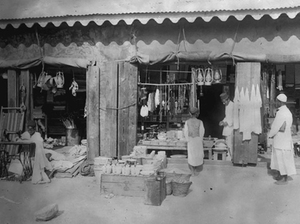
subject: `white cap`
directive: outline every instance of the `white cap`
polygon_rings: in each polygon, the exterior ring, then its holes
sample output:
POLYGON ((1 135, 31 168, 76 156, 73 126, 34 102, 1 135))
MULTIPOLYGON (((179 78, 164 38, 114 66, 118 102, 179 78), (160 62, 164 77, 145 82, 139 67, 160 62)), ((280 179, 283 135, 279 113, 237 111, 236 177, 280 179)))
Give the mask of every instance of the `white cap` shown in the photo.
POLYGON ((279 94, 277 97, 278 100, 282 102, 287 102, 287 96, 284 94, 279 94))

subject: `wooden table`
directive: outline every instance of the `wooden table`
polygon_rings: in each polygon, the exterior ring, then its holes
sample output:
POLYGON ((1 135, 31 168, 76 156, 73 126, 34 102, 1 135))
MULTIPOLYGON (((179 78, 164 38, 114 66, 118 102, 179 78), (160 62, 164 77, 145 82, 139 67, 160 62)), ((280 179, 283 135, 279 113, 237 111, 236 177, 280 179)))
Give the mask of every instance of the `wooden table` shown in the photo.
MULTIPOLYGON (((152 149, 153 150, 160 150, 164 151, 167 150, 165 151, 172 150, 185 150, 185 151, 187 150, 187 146, 168 145, 159 145, 143 144, 139 144, 146 147, 147 152, 148 154, 148 150, 152 149)), ((204 147, 203 149, 204 151, 208 151, 208 159, 211 160, 212 160, 212 148, 208 147, 204 147)))
POLYGON ((2 156, 0 158, 0 166, 4 172, 8 173, 7 169, 6 168, 7 162, 10 162, 10 159, 15 157, 20 160, 21 163, 23 167, 23 179, 27 179, 32 175, 33 167, 31 162, 31 158, 35 156, 35 143, 31 142, 0 142, 0 151, 2 156), (7 144, 8 145, 16 145, 20 146, 18 151, 17 154, 13 155, 9 155, 9 153, 6 149, 7 144), (9 161, 6 160, 5 157, 10 157, 9 161))

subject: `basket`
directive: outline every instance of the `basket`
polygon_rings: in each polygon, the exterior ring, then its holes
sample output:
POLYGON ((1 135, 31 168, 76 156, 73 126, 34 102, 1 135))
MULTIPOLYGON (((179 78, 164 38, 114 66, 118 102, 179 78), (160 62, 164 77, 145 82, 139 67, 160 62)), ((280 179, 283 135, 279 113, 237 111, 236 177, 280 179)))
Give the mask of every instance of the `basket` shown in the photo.
POLYGON ((172 189, 172 181, 168 181, 168 183, 166 180, 166 193, 167 195, 171 195, 173 190, 172 189))
POLYGON ((188 181, 190 182, 181 182, 183 183, 173 181, 172 184, 172 188, 173 194, 174 196, 178 196, 185 197, 188 193, 190 187, 192 183, 192 182, 188 181))

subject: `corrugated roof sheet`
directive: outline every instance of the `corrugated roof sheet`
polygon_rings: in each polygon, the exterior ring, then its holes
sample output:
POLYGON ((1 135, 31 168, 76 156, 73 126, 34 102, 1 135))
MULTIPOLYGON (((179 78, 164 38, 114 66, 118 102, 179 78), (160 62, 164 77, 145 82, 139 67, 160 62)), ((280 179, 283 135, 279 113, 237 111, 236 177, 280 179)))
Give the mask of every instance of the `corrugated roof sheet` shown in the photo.
POLYGON ((263 15, 269 15, 275 19, 285 12, 292 19, 299 13, 300 5, 300 1, 296 0, 200 0, 153 0, 149 1, 139 0, 50 0, 0 0, 0 28, 5 28, 7 24, 12 24, 15 28, 24 22, 29 28, 35 23, 39 23, 42 27, 51 22, 57 27, 64 21, 71 25, 78 21, 85 25, 93 19, 99 26, 105 21, 109 21, 113 24, 117 24, 120 20, 124 20, 128 25, 136 19, 146 24, 151 18, 160 23, 167 18, 174 22, 176 22, 183 17, 192 22, 198 17, 202 17, 206 22, 216 16, 223 21, 228 19, 229 16, 234 16, 239 20, 243 19, 246 15, 250 15, 259 20, 263 15))

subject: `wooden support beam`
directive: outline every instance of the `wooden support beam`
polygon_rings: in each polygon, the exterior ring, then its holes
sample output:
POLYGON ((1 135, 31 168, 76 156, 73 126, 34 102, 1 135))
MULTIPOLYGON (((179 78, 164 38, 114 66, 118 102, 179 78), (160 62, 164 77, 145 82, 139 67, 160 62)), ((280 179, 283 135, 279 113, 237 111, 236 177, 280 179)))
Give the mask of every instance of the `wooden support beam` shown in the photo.
POLYGON ((118 153, 119 158, 123 155, 128 155, 132 152, 133 148, 136 144, 137 113, 137 70, 136 66, 125 62, 121 62, 118 67, 119 69, 119 79, 118 88, 119 90, 118 105, 118 153))
POLYGON ((19 106, 18 103, 17 85, 17 75, 15 70, 8 70, 8 107, 15 107, 19 106))
POLYGON ((99 125, 100 127, 99 116, 99 89, 100 71, 98 65, 92 65, 88 67, 87 74, 87 85, 87 92, 86 97, 87 97, 86 101, 87 109, 87 138, 89 151, 88 152, 88 160, 90 163, 93 162, 94 158, 100 155, 100 136, 99 129, 100 131, 99 125))

